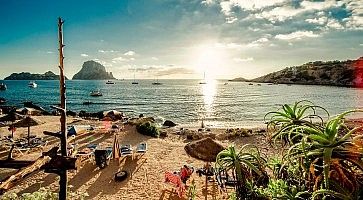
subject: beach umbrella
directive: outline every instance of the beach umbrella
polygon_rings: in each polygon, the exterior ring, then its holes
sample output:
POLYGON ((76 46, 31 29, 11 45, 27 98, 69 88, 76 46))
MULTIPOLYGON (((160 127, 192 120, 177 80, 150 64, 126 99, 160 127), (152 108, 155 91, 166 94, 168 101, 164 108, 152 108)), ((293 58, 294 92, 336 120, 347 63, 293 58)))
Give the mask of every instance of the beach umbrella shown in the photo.
POLYGON ((225 149, 222 145, 217 142, 209 137, 200 140, 194 141, 187 144, 184 148, 187 154, 192 157, 206 162, 215 162, 217 157, 218 153, 225 149))
POLYGON ((113 145, 113 150, 112 155, 114 159, 118 159, 120 156, 120 149, 117 136, 115 133, 113 145))
POLYGON ((12 124, 16 127, 28 127, 28 145, 30 142, 30 127, 32 126, 36 126, 42 124, 42 122, 29 116, 27 116, 27 117, 19 121, 14 124, 12 124))
MULTIPOLYGON (((208 162, 215 162, 217 157, 218 153, 225 149, 223 146, 211 138, 207 137, 200 140, 194 141, 187 144, 184 148, 187 154, 192 157, 203 161, 207 162, 205 166, 210 166, 208 162)), ((208 183, 208 178, 206 174, 205 184, 205 188, 207 191, 208 183)))
POLYGON ((14 112, 12 112, 0 118, 0 122, 12 122, 12 123, 9 127, 9 131, 11 131, 12 135, 12 139, 14 136, 15 126, 14 128, 13 123, 17 120, 23 119, 25 117, 22 115, 18 114, 14 112))

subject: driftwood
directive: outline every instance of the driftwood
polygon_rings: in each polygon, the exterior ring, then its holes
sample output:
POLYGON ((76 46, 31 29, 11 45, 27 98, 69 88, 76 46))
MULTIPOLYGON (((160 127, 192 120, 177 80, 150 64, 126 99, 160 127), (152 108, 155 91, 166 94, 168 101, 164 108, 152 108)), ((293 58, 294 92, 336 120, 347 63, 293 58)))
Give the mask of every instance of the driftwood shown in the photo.
POLYGON ((30 165, 26 167, 21 169, 13 175, 12 175, 5 180, 6 181, 1 182, 0 187, 0 194, 8 190, 16 184, 16 182, 20 180, 26 176, 39 169, 46 163, 50 161, 51 159, 51 157, 47 156, 42 156, 35 161, 35 162, 30 165))

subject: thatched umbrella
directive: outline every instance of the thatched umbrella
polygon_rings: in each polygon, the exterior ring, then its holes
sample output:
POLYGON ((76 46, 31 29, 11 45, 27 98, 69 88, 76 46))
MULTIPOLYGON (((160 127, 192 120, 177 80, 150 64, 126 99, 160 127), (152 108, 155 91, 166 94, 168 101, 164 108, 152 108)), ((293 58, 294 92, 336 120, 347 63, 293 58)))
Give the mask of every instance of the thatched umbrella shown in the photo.
MULTIPOLYGON (((209 166, 209 162, 215 162, 217 157, 218 153, 225 149, 222 145, 216 142, 216 141, 209 137, 196 141, 192 142, 191 142, 184 147, 185 150, 187 154, 194 158, 207 162, 205 166, 209 166)), ((208 180, 207 175, 206 177, 205 184, 206 188, 205 188, 207 191, 208 180)))
POLYGON ((36 126, 42 124, 42 122, 29 116, 27 116, 27 117, 21 120, 14 124, 12 124, 16 127, 28 127, 28 146, 30 142, 30 126, 36 126))
POLYGON ((209 137, 196 141, 192 142, 191 142, 184 147, 184 148, 188 155, 189 155, 194 158, 205 161, 206 162, 215 162, 217 157, 218 153, 225 149, 222 145, 217 142, 209 137))
POLYGON ((9 128, 10 131, 11 129, 12 135, 12 139, 14 136, 14 128, 13 123, 17 120, 23 119, 25 117, 22 115, 18 114, 14 112, 12 112, 0 118, 0 122, 12 122, 12 123, 9 128))

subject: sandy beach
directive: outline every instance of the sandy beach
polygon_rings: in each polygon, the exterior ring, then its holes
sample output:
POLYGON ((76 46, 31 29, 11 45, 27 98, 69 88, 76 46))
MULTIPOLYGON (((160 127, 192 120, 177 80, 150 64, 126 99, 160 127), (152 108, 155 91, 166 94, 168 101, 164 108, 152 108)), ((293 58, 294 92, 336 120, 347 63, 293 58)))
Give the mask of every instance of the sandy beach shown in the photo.
MULTIPOLYGON (((104 147, 112 146, 115 133, 120 144, 130 144, 135 147, 138 143, 145 142, 149 145, 146 155, 135 155, 111 160, 110 165, 104 169, 99 169, 95 164, 93 160, 87 160, 83 161, 78 169, 69 172, 69 185, 72 185, 71 190, 80 193, 88 193, 88 199, 180 199, 174 191, 174 186, 164 183, 164 173, 168 171, 177 171, 185 164, 193 166, 195 169, 202 167, 204 163, 187 155, 184 149, 185 145, 192 140, 187 139, 186 134, 178 135, 181 127, 162 129, 168 136, 164 138, 154 138, 142 135, 136 131, 135 126, 129 125, 125 125, 121 131, 111 133, 104 129, 105 122, 75 118, 67 118, 68 125, 92 125, 99 128, 93 131, 80 133, 75 141, 79 150, 83 148, 90 143, 96 143, 104 147), (125 170, 129 173, 129 177, 125 180, 121 182, 114 182, 114 174, 120 170, 125 170)), ((58 190, 58 177, 54 174, 48 174, 42 171, 37 171, 21 181, 13 188, 8 192, 15 192, 19 194, 33 192, 42 187, 50 188, 53 192, 58 190)), ((253 132, 250 136, 239 137, 229 140, 221 136, 226 134, 226 129, 213 129, 208 133, 197 133, 201 135, 205 134, 215 136, 219 142, 225 146, 232 144, 239 146, 249 143, 259 146, 265 154, 273 155, 277 153, 278 149, 272 149, 267 142, 262 134, 253 132)), ((209 181, 207 189, 205 191, 205 177, 200 177, 194 172, 188 182, 188 186, 193 178, 196 184, 197 195, 197 199, 226 199, 228 194, 219 192, 218 186, 214 180, 209 181)), ((51 142, 42 150, 45 151, 53 145, 57 144, 57 139, 49 136, 42 135, 43 131, 59 131, 59 117, 53 116, 36 116, 34 117, 45 123, 37 126, 31 127, 31 133, 38 136, 41 136, 51 142)), ((16 159, 23 160, 30 160, 35 159, 40 156, 41 150, 36 150, 24 155, 16 154, 16 159)), ((27 128, 18 128, 15 133, 15 137, 24 137, 27 133, 27 128)), ((1 169, 0 174, 1 180, 17 170, 1 169)), ((2 159, 6 158, 6 150, 2 150, 2 159)), ((5 128, 1 128, 1 133, 10 133, 5 128)))

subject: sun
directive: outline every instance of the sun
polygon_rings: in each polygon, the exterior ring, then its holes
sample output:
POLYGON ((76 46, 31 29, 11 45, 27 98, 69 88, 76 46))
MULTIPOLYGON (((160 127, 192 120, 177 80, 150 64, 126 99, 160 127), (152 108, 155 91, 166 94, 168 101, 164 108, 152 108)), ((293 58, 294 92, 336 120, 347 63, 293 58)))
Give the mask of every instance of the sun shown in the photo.
POLYGON ((196 72, 200 74, 204 74, 205 72, 205 78, 208 79, 216 79, 223 71, 223 64, 226 63, 226 52, 222 49, 221 49, 214 45, 209 44, 205 44, 197 47, 193 57, 195 58, 194 61, 194 68, 196 72))

